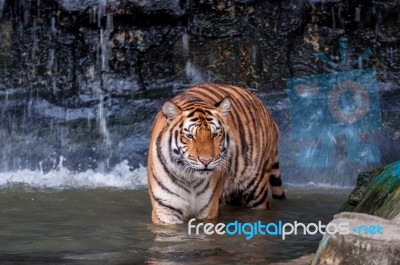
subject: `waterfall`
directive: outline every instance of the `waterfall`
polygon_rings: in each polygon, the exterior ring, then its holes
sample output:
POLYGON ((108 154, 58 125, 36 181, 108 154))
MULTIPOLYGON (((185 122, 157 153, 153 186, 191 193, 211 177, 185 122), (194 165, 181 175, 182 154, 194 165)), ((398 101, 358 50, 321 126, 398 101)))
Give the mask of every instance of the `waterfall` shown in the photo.
POLYGON ((209 0, 202 4, 188 1, 137 1, 98 0, 82 1, 59 0, 55 1, 0 0, 0 145, 0 172, 7 172, 11 175, 18 172, 39 174, 44 179, 61 168, 75 181, 74 173, 102 173, 113 172, 119 164, 126 171, 141 168, 144 175, 150 134, 153 120, 163 102, 186 87, 205 82, 212 82, 247 87, 260 98, 276 121, 281 131, 280 154, 284 183, 306 184, 312 182, 316 184, 347 186, 354 184, 356 173, 400 160, 398 108, 399 63, 395 21, 398 15, 388 11, 390 5, 374 2, 371 6, 323 0, 291 1, 281 6, 272 1, 232 1, 228 4, 217 4, 209 0), (367 120, 341 119, 362 105, 369 106, 370 113, 361 112, 367 120), (368 105, 365 94, 356 83, 370 90, 368 105), (290 86, 293 79, 299 82, 290 86))

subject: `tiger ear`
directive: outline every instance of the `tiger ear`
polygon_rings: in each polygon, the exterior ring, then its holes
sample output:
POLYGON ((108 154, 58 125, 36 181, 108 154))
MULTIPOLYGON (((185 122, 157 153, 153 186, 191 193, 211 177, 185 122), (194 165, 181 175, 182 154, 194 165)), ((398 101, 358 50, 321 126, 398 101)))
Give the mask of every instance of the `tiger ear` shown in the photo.
POLYGON ((168 124, 169 123, 182 113, 181 109, 171 101, 167 101, 163 104, 162 109, 162 111, 165 116, 166 116, 167 120, 168 124))
POLYGON ((231 101, 229 97, 227 96, 221 101, 215 104, 216 109, 225 117, 229 114, 231 107, 231 101))

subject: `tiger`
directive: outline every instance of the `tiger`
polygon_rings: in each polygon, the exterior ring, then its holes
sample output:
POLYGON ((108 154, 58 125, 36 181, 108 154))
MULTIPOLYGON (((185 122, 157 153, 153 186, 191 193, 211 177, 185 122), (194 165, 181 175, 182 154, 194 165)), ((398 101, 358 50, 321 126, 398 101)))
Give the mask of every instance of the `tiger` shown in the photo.
POLYGON ((170 101, 164 102, 153 123, 148 154, 148 187, 152 208, 151 221, 156 224, 180 224, 191 218, 204 220, 217 218, 220 204, 242 205, 250 208, 269 209, 268 190, 270 184, 272 191, 272 199, 286 199, 282 184, 279 164, 278 151, 279 130, 277 125, 259 98, 248 90, 234 86, 211 84, 202 84, 190 88, 178 94, 170 101))

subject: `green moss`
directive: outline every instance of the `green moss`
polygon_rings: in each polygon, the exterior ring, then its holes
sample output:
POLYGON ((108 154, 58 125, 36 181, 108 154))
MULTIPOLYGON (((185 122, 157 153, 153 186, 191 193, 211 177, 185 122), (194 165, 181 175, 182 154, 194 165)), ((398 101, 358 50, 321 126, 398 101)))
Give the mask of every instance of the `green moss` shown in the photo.
POLYGON ((388 219, 392 219, 400 215, 400 161, 399 161, 385 167, 384 169, 363 173, 358 176, 357 186, 349 197, 349 202, 342 207, 341 211, 351 211, 370 214, 373 215, 388 219))

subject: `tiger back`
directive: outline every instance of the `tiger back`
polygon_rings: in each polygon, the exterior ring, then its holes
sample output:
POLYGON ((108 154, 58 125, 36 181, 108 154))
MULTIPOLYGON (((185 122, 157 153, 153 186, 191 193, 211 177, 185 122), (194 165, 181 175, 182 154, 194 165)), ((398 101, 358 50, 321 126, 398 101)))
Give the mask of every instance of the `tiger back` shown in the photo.
POLYGON ((279 167, 278 150, 278 127, 260 100, 249 91, 238 87, 209 84, 203 84, 189 89, 179 94, 171 100, 164 103, 154 122, 150 142, 148 158, 148 185, 152 208, 152 222, 157 223, 166 223, 170 224, 181 223, 192 217, 199 219, 213 219, 217 217, 220 202, 231 204, 241 204, 251 208, 268 209, 268 188, 272 187, 272 197, 276 199, 284 199, 285 195, 283 191, 279 167))

